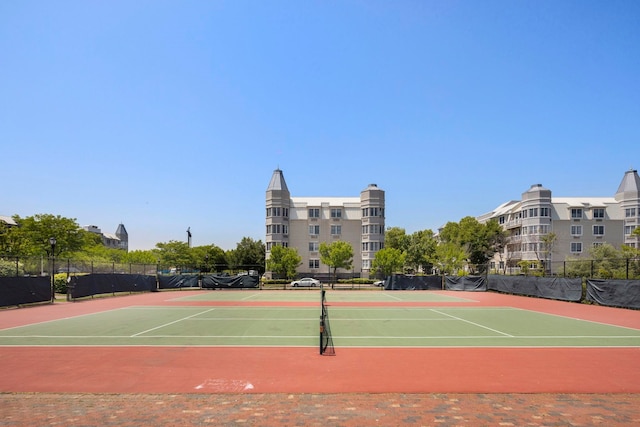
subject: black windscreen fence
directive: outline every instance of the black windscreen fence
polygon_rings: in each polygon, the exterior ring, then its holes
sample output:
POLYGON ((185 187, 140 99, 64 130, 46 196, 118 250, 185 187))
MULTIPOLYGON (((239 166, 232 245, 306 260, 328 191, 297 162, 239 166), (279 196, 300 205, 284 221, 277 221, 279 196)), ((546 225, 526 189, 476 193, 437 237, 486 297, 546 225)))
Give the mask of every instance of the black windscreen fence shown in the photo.
POLYGON ((488 275, 488 290, 492 290, 507 293, 518 295, 532 296, 559 300, 577 302, 582 300, 582 279, 578 278, 549 278, 541 277, 519 276, 488 275))
POLYGON ((419 276, 399 274, 395 274, 386 278, 384 284, 384 290, 442 290, 442 280, 441 276, 419 276))
POLYGON ((464 291, 487 291, 487 284, 484 276, 445 276, 445 286, 447 290, 464 291))
POLYGON ((209 275, 202 277, 201 287, 207 289, 243 288, 259 288, 259 276, 251 275, 227 276, 209 275))
POLYGON ((196 275, 174 275, 172 276, 158 276, 158 285, 159 289, 167 289, 186 288, 199 287, 199 277, 196 275))
POLYGON ((0 306, 5 307, 10 306, 51 301, 52 296, 51 285, 51 278, 47 276, 42 277, 0 277, 0 306))
POLYGON ((640 309, 640 281, 636 280, 609 280, 587 279, 586 288, 586 300, 592 302, 602 305, 616 307, 640 309))
POLYGON ((134 292, 155 291, 157 288, 155 276, 148 275, 128 274, 88 274, 90 275, 73 276, 68 285, 68 291, 72 299, 86 297, 94 295, 122 292, 134 292))

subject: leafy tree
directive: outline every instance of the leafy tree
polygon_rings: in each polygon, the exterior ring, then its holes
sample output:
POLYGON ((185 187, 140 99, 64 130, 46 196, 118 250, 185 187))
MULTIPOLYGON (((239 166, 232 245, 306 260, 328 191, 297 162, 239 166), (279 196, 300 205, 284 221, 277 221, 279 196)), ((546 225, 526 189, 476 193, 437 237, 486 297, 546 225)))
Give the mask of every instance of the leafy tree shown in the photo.
POLYGON ((321 242, 319 247, 320 259, 322 263, 328 266, 333 270, 334 279, 335 280, 338 268, 347 269, 351 269, 353 260, 353 249, 350 243, 339 240, 328 244, 325 242, 321 242))
POLYGON ((472 271, 479 267, 485 266, 495 253, 505 246, 506 238, 505 234, 498 222, 493 219, 483 224, 477 221, 475 218, 469 216, 464 218, 458 223, 448 222, 440 234, 441 241, 455 244, 465 249, 466 254, 466 258, 472 271))
POLYGON ((172 240, 165 243, 157 243, 156 246, 160 264, 167 267, 194 267, 196 263, 195 259, 193 258, 187 242, 177 241, 172 240))
POLYGON ((11 244, 11 253, 18 256, 39 256, 45 253, 50 257, 52 249, 50 242, 51 237, 56 238, 55 251, 55 257, 66 256, 83 249, 91 237, 79 227, 75 219, 47 214, 38 214, 33 216, 22 218, 17 215, 13 217, 18 226, 10 229, 8 233, 11 244))
POLYGON ((399 250, 403 252, 406 252, 410 242, 410 237, 406 233, 404 228, 396 227, 388 227, 385 233, 385 248, 394 248, 399 250))
POLYGON ((157 253, 151 250, 135 250, 131 251, 123 255, 122 261, 123 263, 134 264, 140 264, 153 265, 158 264, 158 257, 157 253))
POLYGON ((424 272, 431 272, 433 265, 432 261, 434 256, 437 243, 432 230, 421 230, 423 231, 418 231, 409 236, 409 242, 406 251, 406 263, 415 270, 421 270, 424 272))
POLYGON ((627 261, 624 250, 616 250, 611 244, 604 244, 589 249, 590 259, 568 258, 565 263, 566 265, 566 275, 570 277, 587 277, 610 278, 625 279, 627 274, 627 261))
POLYGON ((270 258, 266 260, 267 269, 275 273, 280 277, 283 277, 289 279, 295 277, 296 269, 301 263, 302 258, 294 248, 285 247, 278 245, 271 247, 270 258))
POLYGON ((401 270, 405 263, 406 254, 398 249, 394 248, 385 248, 376 252, 374 260, 372 262, 372 272, 375 274, 380 274, 384 277, 389 276, 395 272, 401 270))
POLYGON ((228 269, 227 255, 224 250, 213 244, 212 245, 195 247, 192 250, 197 261, 200 266, 202 271, 207 273, 213 270, 217 272, 221 272, 228 269))
POLYGON ((257 268, 261 275, 264 271, 266 250, 264 245, 261 240, 256 241, 248 237, 243 237, 241 241, 237 245, 236 249, 229 252, 227 258, 232 268, 252 268, 250 269, 257 268))
POLYGON ((434 265, 437 266, 441 273, 448 275, 462 269, 465 264, 467 255, 464 249, 455 243, 449 242, 441 242, 436 248, 433 261, 434 265))
POLYGON ((544 273, 551 270, 551 264, 546 265, 546 261, 551 259, 551 255, 553 251, 554 246, 557 239, 557 235, 552 232, 546 234, 541 237, 540 242, 542 247, 541 249, 543 256, 542 263, 544 267, 544 273))

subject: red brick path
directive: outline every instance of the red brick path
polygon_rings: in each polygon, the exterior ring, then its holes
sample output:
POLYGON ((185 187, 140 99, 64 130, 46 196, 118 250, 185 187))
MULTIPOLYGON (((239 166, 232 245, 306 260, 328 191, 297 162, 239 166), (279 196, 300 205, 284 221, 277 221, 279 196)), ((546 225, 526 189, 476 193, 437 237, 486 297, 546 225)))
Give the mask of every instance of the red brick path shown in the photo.
POLYGON ((280 426, 434 426, 628 426, 640 424, 640 396, 635 394, 372 394, 111 394, 80 394, 13 393, 0 395, 0 426, 116 426, 120 427, 150 425, 159 427, 172 426, 240 426, 245 425, 280 426))

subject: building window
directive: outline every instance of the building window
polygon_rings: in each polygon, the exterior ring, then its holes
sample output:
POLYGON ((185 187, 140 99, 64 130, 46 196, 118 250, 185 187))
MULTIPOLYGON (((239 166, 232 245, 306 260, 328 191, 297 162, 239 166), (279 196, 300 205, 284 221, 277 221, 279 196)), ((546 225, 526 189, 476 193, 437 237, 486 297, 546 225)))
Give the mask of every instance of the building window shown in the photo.
POLYGON ((530 208, 529 211, 529 217, 537 217, 538 215, 538 208, 530 208))
POLYGON ((636 209, 635 207, 633 208, 626 208, 625 211, 625 217, 629 218, 631 217, 635 217, 636 215, 636 209))
POLYGON ((362 211, 362 216, 365 217, 381 217, 385 214, 382 208, 374 207, 370 207, 372 208, 363 208, 362 211))
POLYGON ((593 235, 598 236, 603 236, 605 233, 605 229, 604 225, 593 225, 593 235))
POLYGON ((320 209, 318 208, 309 208, 308 211, 309 218, 319 218, 320 216, 320 209))
POLYGON ((631 235, 636 227, 635 225, 624 226, 624 234, 627 235, 631 235))
POLYGON ((320 233, 320 226, 318 225, 310 225, 309 228, 309 234, 312 235, 319 235, 320 233))
POLYGON ((319 259, 310 259, 309 262, 309 268, 312 269, 319 269, 320 267, 320 263, 319 259))
POLYGON ((499 219, 499 224, 504 224, 505 222, 505 218, 504 216, 500 216, 499 219))
POLYGON ((282 233, 286 235, 290 234, 288 232, 288 225, 284 224, 282 226, 282 233))
POLYGON ((570 252, 573 253, 581 253, 582 251, 582 243, 580 242, 572 242, 570 248, 570 252))
POLYGON ((540 216, 543 217, 550 217, 550 209, 547 207, 541 207, 540 210, 540 216))
POLYGON ((331 225, 331 234, 333 235, 337 235, 341 234, 341 225, 331 225))
POLYGON ((521 215, 522 218, 527 218, 527 210, 522 210, 521 215))
POLYGON ((312 252, 318 252, 319 248, 319 242, 309 242, 309 251, 312 252))
POLYGON ((596 219, 603 219, 605 216, 605 209, 603 208, 594 208, 593 211, 593 218, 596 219))
POLYGON ((571 235, 574 236, 578 236, 582 235, 582 226, 580 225, 572 225, 571 228, 571 235))
POLYGON ((270 217, 279 217, 281 213, 281 208, 279 207, 274 207, 270 208, 267 208, 267 216, 270 217))
POLYGON ((582 219, 583 216, 583 212, 582 208, 571 208, 571 218, 574 219, 582 219))
POLYGON ((341 218, 342 216, 342 209, 338 208, 332 208, 330 214, 331 214, 331 218, 341 218))

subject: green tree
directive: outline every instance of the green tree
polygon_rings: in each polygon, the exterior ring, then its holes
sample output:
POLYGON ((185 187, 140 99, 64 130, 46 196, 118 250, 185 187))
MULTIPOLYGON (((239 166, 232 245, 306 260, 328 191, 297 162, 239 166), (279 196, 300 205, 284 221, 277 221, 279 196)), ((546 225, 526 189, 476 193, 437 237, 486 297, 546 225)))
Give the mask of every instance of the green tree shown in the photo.
POLYGON ((385 248, 394 248, 399 250, 402 252, 406 252, 410 242, 410 237, 406 233, 404 228, 396 227, 388 227, 385 233, 385 248))
POLYGON ((351 269, 353 260, 353 248, 348 242, 339 240, 328 244, 325 242, 321 242, 319 247, 320 259, 322 263, 328 266, 332 269, 335 283, 338 269, 351 269))
POLYGON ((451 242, 442 242, 436 247, 433 262, 435 266, 437 266, 441 274, 449 275, 462 269, 465 264, 467 255, 464 249, 460 246, 451 242))
POLYGON ((270 258, 266 260, 267 269, 282 278, 290 279, 295 277, 297 267, 301 264, 302 258, 294 248, 285 247, 278 245, 271 247, 270 258))
POLYGON ((216 272, 221 272, 229 268, 227 259, 227 255, 223 249, 213 244, 211 245, 193 248, 199 250, 197 257, 199 262, 203 267, 203 272, 209 272, 212 270, 216 272))
POLYGON ((421 230, 413 233, 409 238, 409 242, 406 251, 406 264, 416 271, 421 270, 424 272, 430 273, 433 267, 432 261, 434 256, 437 243, 432 230, 421 230))
POLYGON ((555 243, 557 239, 557 235, 553 231, 542 236, 540 240, 541 246, 541 251, 543 256, 541 260, 544 269, 544 273, 551 272, 551 257, 555 243))
POLYGON ((241 241, 237 245, 236 249, 228 252, 227 257, 231 268, 238 269, 258 269, 260 274, 264 273, 265 263, 265 256, 266 252, 265 247, 261 240, 256 241, 249 237, 243 237, 241 241))
POLYGON ((458 223, 448 222, 440 234, 441 241, 455 244, 464 249, 469 266, 472 272, 478 269, 482 270, 497 251, 504 247, 506 240, 505 233, 497 221, 491 220, 483 224, 477 221, 475 218, 469 216, 464 218, 458 223))
POLYGON ((394 248, 385 248, 376 252, 374 259, 372 262, 372 273, 382 275, 383 277, 387 277, 398 271, 401 271, 405 263, 406 254, 398 249, 394 248))
POLYGON ((170 242, 156 243, 157 252, 159 260, 159 264, 164 267, 189 268, 194 268, 196 265, 196 261, 193 257, 187 242, 170 240, 170 242))
POLYGON ((17 215, 13 217, 18 226, 12 228, 8 231, 9 239, 12 243, 11 254, 18 256, 39 256, 44 253, 49 256, 64 257, 83 249, 89 241, 90 233, 80 229, 75 218, 67 218, 50 214, 39 214, 22 218, 17 215), (52 254, 52 249, 50 238, 56 238, 55 254, 52 254))
POLYGON ((130 251, 123 256, 122 261, 123 263, 134 264, 139 264, 154 265, 158 264, 158 257, 157 253, 151 250, 134 250, 130 251))

